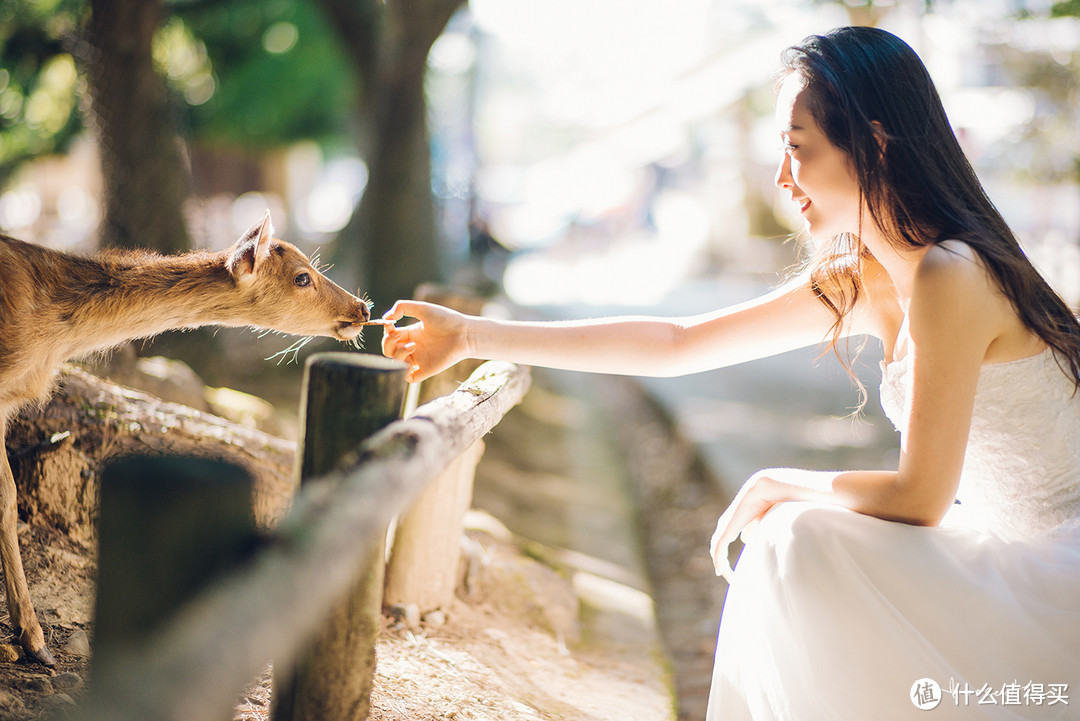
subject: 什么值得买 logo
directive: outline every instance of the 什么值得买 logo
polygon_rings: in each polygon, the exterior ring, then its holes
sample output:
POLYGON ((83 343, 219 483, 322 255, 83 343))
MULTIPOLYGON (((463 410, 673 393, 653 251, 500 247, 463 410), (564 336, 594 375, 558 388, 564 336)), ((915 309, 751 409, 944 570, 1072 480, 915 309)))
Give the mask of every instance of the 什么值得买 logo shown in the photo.
POLYGON ((913 705, 920 710, 930 710, 937 707, 941 703, 942 694, 941 689, 939 684, 933 680, 928 678, 923 678, 916 681, 911 687, 910 697, 913 705))
POLYGON ((947 697, 951 697, 954 706, 986 705, 1017 706, 1040 706, 1069 705, 1068 683, 1047 683, 1030 681, 1023 684, 1016 680, 1006 682, 997 687, 987 682, 979 686, 951 678, 946 689, 931 678, 921 678, 911 685, 909 697, 913 705, 920 710, 933 710, 947 697))

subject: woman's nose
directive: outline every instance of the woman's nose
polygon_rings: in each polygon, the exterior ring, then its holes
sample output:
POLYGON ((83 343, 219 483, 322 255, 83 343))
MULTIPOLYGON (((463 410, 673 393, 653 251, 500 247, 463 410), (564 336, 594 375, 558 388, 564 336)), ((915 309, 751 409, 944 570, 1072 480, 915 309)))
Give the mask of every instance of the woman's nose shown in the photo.
POLYGON ((781 189, 791 187, 794 185, 790 170, 790 157, 787 152, 784 152, 774 177, 774 184, 781 189))

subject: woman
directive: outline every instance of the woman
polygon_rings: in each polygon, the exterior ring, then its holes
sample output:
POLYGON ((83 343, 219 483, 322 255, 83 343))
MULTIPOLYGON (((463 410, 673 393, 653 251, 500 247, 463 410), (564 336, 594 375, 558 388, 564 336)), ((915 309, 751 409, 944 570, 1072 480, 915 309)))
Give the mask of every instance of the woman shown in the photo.
POLYGON ((935 704, 936 718, 1077 718, 1080 682, 1080 384, 1080 324, 1025 258, 1014 236, 990 203, 953 135, 932 82, 914 51, 895 36, 871 28, 844 28, 808 39, 785 53, 775 115, 785 147, 775 182, 797 205, 817 249, 803 274, 756 301, 701 316, 670 319, 637 317, 557 323, 516 323, 469 317, 431 305, 399 301, 386 317, 415 316, 421 323, 385 332, 383 353, 407 362, 416 381, 467 357, 606 373, 673 375, 719 367, 821 342, 870 335, 884 344, 882 403, 902 435, 897 469, 835 472, 771 469, 754 474, 719 520, 711 549, 715 567, 731 584, 721 623, 708 719, 906 719, 935 704), (735 573, 728 564, 728 545, 753 525, 735 573))

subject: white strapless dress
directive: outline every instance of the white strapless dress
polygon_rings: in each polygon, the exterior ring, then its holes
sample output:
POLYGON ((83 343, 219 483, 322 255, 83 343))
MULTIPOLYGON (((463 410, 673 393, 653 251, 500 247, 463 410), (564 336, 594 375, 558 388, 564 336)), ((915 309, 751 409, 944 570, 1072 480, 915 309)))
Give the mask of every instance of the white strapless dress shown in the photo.
MULTIPOLYGON (((723 610, 707 720, 868 721, 899 719, 1055 719, 1080 719, 1080 397, 1049 350, 1027 359, 981 367, 958 501, 939 527, 914 527, 819 504, 786 503, 767 513, 743 551, 723 610)), ((902 433, 910 369, 901 360, 883 367, 882 406, 902 433)))

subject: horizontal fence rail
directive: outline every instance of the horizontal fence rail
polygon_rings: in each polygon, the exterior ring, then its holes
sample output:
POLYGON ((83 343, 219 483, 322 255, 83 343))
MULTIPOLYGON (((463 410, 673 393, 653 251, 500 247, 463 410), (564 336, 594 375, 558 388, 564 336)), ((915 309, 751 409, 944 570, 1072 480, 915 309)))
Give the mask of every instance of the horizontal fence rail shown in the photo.
POLYGON ((456 391, 420 406, 409 418, 391 423, 358 446, 337 469, 303 485, 292 508, 256 555, 195 597, 149 635, 95 662, 89 689, 77 708, 67 710, 67 717, 84 721, 218 721, 229 718, 241 690, 273 660, 276 672, 287 669, 324 622, 327 614, 357 580, 357 569, 384 532, 391 519, 403 513, 434 478, 490 430, 523 398, 531 382, 527 368, 491 361, 481 366, 456 391))

